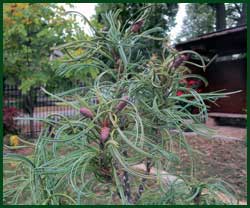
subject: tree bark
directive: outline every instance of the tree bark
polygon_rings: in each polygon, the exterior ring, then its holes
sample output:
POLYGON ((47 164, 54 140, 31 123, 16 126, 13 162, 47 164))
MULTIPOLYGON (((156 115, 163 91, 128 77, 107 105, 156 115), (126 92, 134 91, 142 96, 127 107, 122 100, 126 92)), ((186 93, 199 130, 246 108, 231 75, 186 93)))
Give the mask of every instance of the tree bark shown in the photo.
MULTIPOLYGON (((130 185, 128 172, 126 171, 124 171, 123 174, 124 190, 125 197, 126 197, 128 202, 131 204, 132 202, 130 185)), ((128 157, 127 151, 124 151, 123 153, 125 157, 128 157)))
POLYGON ((213 6, 215 6, 216 14, 216 30, 221 30, 226 28, 226 17, 225 4, 223 3, 217 3, 213 6))
POLYGON ((246 18, 247 4, 245 3, 243 3, 242 8, 241 15, 238 21, 237 26, 244 25, 242 24, 246 24, 246 18))
MULTIPOLYGON (((144 178, 142 178, 141 183, 139 186, 137 193, 135 197, 135 202, 136 202, 140 199, 142 194, 144 190, 145 182, 146 184, 146 179, 144 178)), ((150 173, 151 166, 151 162, 149 158, 147 158, 146 163, 146 175, 149 175, 150 173)))

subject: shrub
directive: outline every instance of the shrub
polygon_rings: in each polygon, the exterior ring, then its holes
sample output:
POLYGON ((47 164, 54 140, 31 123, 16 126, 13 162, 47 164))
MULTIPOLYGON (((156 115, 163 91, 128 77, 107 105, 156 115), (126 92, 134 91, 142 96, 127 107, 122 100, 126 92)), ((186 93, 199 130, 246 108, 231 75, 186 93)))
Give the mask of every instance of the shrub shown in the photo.
MULTIPOLYGON (((186 57, 180 61, 178 57, 194 56, 200 59, 201 65, 195 65, 204 70, 206 66, 201 56, 193 51, 176 52, 165 44, 161 57, 146 59, 138 48, 142 39, 163 41, 167 39, 153 36, 154 32, 160 31, 162 28, 153 28, 140 33, 141 27, 135 32, 131 23, 127 30, 119 22, 119 10, 110 12, 105 15, 107 31, 98 31, 93 27, 94 37, 90 40, 80 40, 58 47, 57 49, 65 48, 68 52, 83 48, 85 52, 80 56, 67 61, 71 64, 67 70, 64 63, 62 74, 68 70, 83 70, 90 65, 102 70, 92 87, 75 89, 56 95, 50 93, 43 89, 47 94, 79 111, 78 117, 67 118, 63 115, 53 114, 42 120, 45 124, 37 142, 34 156, 30 159, 19 155, 5 155, 5 161, 18 160, 25 171, 26 176, 13 176, 12 182, 18 178, 24 182, 13 190, 11 195, 8 189, 13 188, 9 184, 5 186, 4 198, 6 202, 16 204, 25 196, 20 194, 22 190, 27 190, 26 203, 33 204, 47 204, 51 205, 66 204, 212 204, 219 204, 224 203, 215 195, 216 191, 221 191, 230 195, 222 185, 217 183, 196 182, 194 175, 194 168, 193 151, 186 141, 183 131, 187 127, 198 134, 204 136, 209 136, 210 131, 201 123, 207 116, 207 107, 203 100, 215 102, 219 98, 227 96, 221 92, 199 93, 192 89, 179 84, 181 80, 188 78, 196 78, 207 84, 205 79, 192 73, 185 67, 186 57), (178 163, 180 159, 178 155, 178 148, 185 148, 190 156, 190 175, 173 173, 169 176, 170 167, 178 163), (191 106, 197 108, 199 113, 193 114, 187 110, 191 106), (181 90, 186 94, 175 95, 181 90), (64 98, 71 97, 70 102, 64 98), (144 170, 140 169, 144 163, 144 170), (185 121, 191 119, 192 123, 185 121), (134 51, 135 44, 137 49, 134 51)), ((150 9, 142 10, 136 21, 145 20, 150 9)))
POLYGON ((3 121, 4 135, 7 134, 14 134, 18 132, 18 130, 17 121, 13 119, 15 118, 13 117, 17 117, 20 113, 20 112, 17 108, 13 107, 4 107, 3 110, 3 121))

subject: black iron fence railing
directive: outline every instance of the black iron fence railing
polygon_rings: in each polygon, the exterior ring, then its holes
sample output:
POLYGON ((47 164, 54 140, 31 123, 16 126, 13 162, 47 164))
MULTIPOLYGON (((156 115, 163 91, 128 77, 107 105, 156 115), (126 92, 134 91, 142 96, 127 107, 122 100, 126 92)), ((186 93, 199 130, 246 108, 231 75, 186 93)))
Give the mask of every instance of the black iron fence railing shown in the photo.
MULTIPOLYGON (((19 90, 17 85, 10 85, 4 82, 3 104, 4 108, 4 134, 17 134, 22 136, 28 139, 33 139, 37 138, 42 128, 42 122, 30 120, 29 119, 25 120, 16 120, 17 115, 12 116, 11 112, 18 111, 18 117, 29 118, 27 117, 40 118, 44 118, 53 113, 58 113, 62 114, 66 116, 73 116, 79 113, 69 106, 62 105, 58 105, 58 100, 52 98, 47 95, 38 87, 31 90, 28 93, 24 94, 19 90), (14 124, 10 122, 14 120, 14 124)), ((69 85, 69 89, 83 86, 81 83, 76 83, 75 87, 69 85)))

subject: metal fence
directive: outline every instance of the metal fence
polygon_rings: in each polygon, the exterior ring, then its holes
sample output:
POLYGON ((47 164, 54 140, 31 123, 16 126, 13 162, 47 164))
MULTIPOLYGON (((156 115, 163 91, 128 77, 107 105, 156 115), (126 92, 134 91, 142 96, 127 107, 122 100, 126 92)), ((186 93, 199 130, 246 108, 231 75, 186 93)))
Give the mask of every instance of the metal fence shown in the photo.
MULTIPOLYGON (((13 107, 18 110, 19 113, 18 117, 27 118, 33 117, 34 118, 43 118, 47 117, 50 113, 57 113, 62 114, 66 116, 71 116, 76 115, 77 112, 69 106, 56 105, 59 101, 46 95, 40 88, 34 88, 28 93, 24 94, 19 90, 17 85, 11 85, 4 82, 4 94, 3 105, 5 109, 8 108, 13 107)), ((28 139, 33 139, 37 138, 42 128, 43 124, 42 122, 27 119, 17 120, 15 116, 17 131, 16 133, 28 139)), ((70 89, 83 86, 81 83, 76 83, 76 86, 69 86, 70 89)), ((4 129, 5 134, 9 133, 13 133, 11 129, 4 129)))

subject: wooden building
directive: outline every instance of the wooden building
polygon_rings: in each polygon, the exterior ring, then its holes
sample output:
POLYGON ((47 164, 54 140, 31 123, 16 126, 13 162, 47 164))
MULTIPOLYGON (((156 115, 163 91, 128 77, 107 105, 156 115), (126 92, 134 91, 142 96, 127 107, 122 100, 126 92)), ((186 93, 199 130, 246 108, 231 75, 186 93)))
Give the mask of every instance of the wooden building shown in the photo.
POLYGON ((236 27, 215 32, 196 37, 196 38, 177 44, 175 48, 180 51, 185 50, 193 50, 205 57, 209 59, 217 55, 217 57, 207 68, 205 72, 197 67, 189 66, 193 72, 204 76, 208 81, 209 85, 203 91, 208 92, 224 89, 227 92, 241 90, 241 92, 236 94, 230 95, 230 97, 218 100, 217 103, 219 106, 213 104, 209 104, 210 107, 209 112, 211 116, 233 117, 246 118, 246 90, 247 68, 246 56, 247 42, 247 29, 245 25, 236 27))

